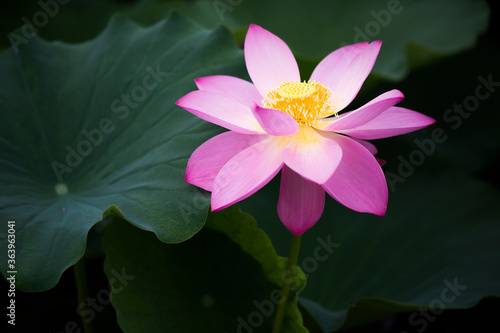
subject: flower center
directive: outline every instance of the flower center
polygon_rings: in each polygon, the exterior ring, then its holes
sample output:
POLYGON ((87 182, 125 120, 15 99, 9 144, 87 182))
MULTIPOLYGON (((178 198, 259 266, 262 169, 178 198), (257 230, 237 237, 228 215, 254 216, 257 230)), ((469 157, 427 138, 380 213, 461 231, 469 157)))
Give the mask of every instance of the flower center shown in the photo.
POLYGON ((64 195, 68 193, 68 188, 66 184, 64 183, 57 183, 54 188, 56 193, 56 194, 60 195, 64 195))
POLYGON ((314 81, 303 82, 293 81, 287 81, 281 83, 276 89, 269 91, 266 97, 263 101, 263 107, 282 111, 292 116, 299 124, 311 126, 323 118, 336 113, 333 108, 329 100, 332 93, 330 89, 314 81))

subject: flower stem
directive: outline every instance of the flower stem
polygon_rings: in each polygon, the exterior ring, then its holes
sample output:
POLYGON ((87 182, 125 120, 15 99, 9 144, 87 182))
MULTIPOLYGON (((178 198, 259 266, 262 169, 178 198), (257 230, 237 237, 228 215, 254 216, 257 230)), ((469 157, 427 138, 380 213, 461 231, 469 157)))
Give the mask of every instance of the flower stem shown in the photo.
POLYGON ((289 295, 291 284, 294 279, 289 278, 295 273, 295 267, 297 263, 300 248, 301 236, 297 236, 293 235, 291 243, 289 257, 287 267, 285 274, 286 278, 283 285, 282 294, 282 301, 279 305, 277 310, 275 319, 272 331, 272 333, 278 333, 280 332, 285 313, 286 307, 289 300, 289 295))
MULTIPOLYGON (((86 303, 84 302, 88 297, 88 292, 86 276, 84 258, 82 257, 74 266, 74 272, 77 290, 78 300, 78 304, 86 303)), ((81 318, 83 326, 83 331, 86 333, 92 333, 92 328, 89 323, 88 323, 82 318, 81 318)))

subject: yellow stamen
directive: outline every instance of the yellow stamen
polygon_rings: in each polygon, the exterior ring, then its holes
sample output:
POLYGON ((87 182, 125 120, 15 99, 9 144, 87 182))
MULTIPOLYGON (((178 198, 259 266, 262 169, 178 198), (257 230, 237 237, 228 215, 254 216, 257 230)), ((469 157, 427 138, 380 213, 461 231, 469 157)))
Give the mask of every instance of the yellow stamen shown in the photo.
POLYGON ((311 126, 316 123, 321 119, 336 113, 333 108, 329 100, 332 94, 331 90, 321 84, 314 81, 303 82, 293 81, 287 81, 280 84, 276 89, 269 91, 266 97, 263 101, 263 107, 282 111, 292 116, 301 125, 311 126))
POLYGON ((278 94, 284 97, 299 98, 303 98, 308 96, 316 91, 316 87, 312 84, 304 82, 290 82, 285 84, 281 84, 279 89, 278 94))

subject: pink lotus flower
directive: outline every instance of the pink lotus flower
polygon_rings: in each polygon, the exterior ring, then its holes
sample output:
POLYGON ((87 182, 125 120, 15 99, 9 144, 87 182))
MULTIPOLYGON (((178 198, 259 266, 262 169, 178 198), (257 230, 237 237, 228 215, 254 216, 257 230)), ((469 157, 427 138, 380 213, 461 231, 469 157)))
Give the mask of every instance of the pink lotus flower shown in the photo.
POLYGON ((292 53, 286 44, 275 35, 256 25, 251 25, 246 36, 244 52, 247 69, 253 83, 231 76, 212 76, 195 79, 198 90, 190 92, 175 103, 200 118, 231 130, 204 142, 191 156, 187 166, 185 181, 212 192, 211 203, 212 211, 220 210, 248 197, 264 186, 281 170, 281 186, 277 209, 281 221, 295 235, 301 235, 318 221, 324 209, 325 191, 340 203, 358 212, 366 212, 382 216, 386 210, 388 198, 387 184, 379 162, 374 156, 376 148, 364 139, 378 139, 402 134, 417 130, 434 123, 433 119, 414 111, 394 106, 405 97, 399 90, 388 91, 358 109, 338 115, 355 97, 373 67, 382 42, 360 43, 341 48, 331 53, 318 64, 308 81, 300 81, 299 69, 292 53))

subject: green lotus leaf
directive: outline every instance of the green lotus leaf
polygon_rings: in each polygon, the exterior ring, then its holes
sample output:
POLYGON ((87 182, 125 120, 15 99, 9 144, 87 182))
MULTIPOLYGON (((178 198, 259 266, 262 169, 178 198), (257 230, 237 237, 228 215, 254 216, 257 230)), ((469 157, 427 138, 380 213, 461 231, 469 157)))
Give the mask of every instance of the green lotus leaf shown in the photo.
MULTIPOLYGON (((116 219, 107 228, 102 242, 106 254, 105 271, 111 283, 112 303, 116 310, 120 327, 126 332, 264 332, 270 332, 281 295, 281 291, 286 269, 287 259, 278 257, 267 235, 257 227, 256 221, 248 214, 240 212, 236 205, 219 212, 210 214, 205 228, 189 240, 180 244, 166 244, 161 242, 151 233, 138 230, 125 221, 116 219), (124 283, 118 283, 116 274, 124 274, 130 278, 124 283)), ((297 294, 305 285, 304 273, 300 271, 292 278, 291 301, 287 304, 282 332, 309 332, 302 326, 302 317, 297 306, 297 294)))
MULTIPOLYGON (((200 144, 220 130, 175 106, 174 101, 195 88, 193 78, 212 74, 245 75, 243 56, 227 30, 221 27, 207 30, 176 15, 171 16, 147 29, 120 17, 115 17, 99 37, 83 44, 71 45, 34 38, 19 47, 18 53, 13 48, 0 54, 0 112, 1 221, 16 221, 16 252, 17 288, 27 291, 39 291, 49 289, 55 285, 63 271, 78 261, 85 251, 88 230, 97 222, 109 216, 124 218, 139 228, 154 232, 161 241, 175 243, 188 239, 201 229, 205 222, 209 203, 207 196, 184 181, 184 173, 189 156, 200 144)), ((0 247, 7 247, 7 224, 2 224, 0 247)), ((12 269, 3 259, 0 266, 3 274, 12 269)))
POLYGON ((417 67, 470 48, 476 44, 478 36, 486 31, 489 18, 489 9, 486 1, 456 0, 435 1, 429 0, 412 1, 408 0, 373 0, 351 1, 312 0, 308 1, 292 0, 288 1, 244 0, 218 0, 176 1, 161 2, 145 0, 138 6, 125 12, 136 20, 147 22, 160 18, 162 14, 169 10, 174 9, 194 19, 208 27, 212 27, 221 23, 230 27, 238 40, 242 42, 249 24, 254 23, 262 26, 286 41, 300 60, 303 77, 307 79, 315 65, 325 56, 341 46, 364 41, 383 40, 383 47, 372 72, 389 80, 401 80, 409 73, 410 67, 417 67))

